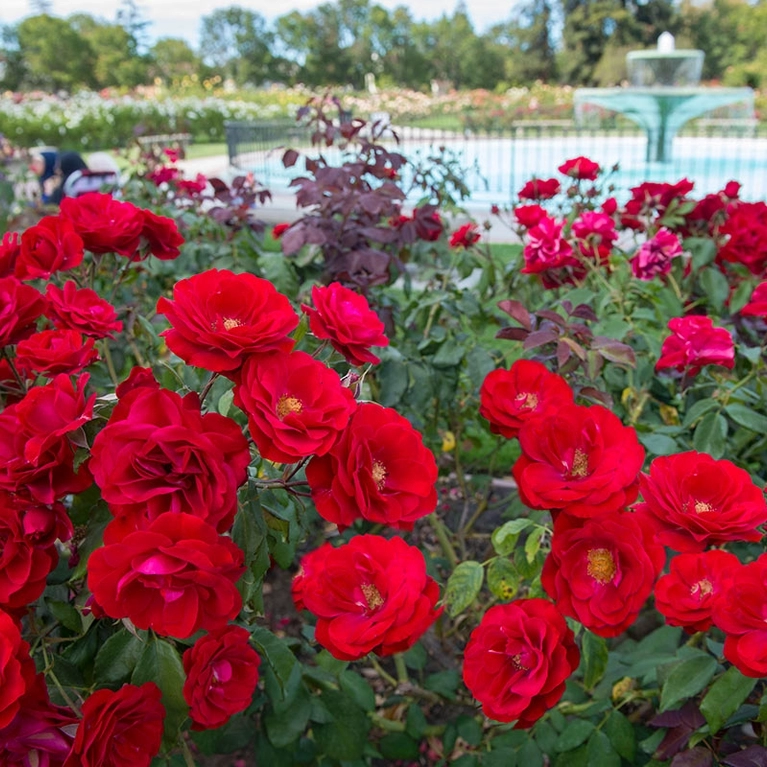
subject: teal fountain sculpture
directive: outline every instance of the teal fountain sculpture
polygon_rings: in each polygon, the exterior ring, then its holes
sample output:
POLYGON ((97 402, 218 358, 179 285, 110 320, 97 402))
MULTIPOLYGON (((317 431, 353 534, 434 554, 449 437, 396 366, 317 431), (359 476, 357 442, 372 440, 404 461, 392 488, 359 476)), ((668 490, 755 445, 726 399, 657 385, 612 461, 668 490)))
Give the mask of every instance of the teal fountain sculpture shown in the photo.
POLYGON ((581 123, 585 105, 590 104, 623 114, 641 127, 647 135, 647 162, 671 162, 673 138, 685 123, 712 110, 734 104, 741 104, 748 110, 749 118, 754 113, 754 94, 750 88, 703 87, 699 85, 704 55, 703 50, 675 50, 674 37, 665 31, 658 39, 657 49, 633 51, 627 54, 627 66, 630 85, 623 87, 577 89, 574 95, 576 120, 581 123))

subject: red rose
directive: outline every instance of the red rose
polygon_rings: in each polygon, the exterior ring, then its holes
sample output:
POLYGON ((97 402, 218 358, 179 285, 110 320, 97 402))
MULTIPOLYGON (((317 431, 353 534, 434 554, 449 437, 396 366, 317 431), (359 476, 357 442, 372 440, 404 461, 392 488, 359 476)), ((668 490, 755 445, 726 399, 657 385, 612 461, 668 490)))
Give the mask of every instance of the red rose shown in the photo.
POLYGON ((389 340, 384 334, 384 325, 369 305, 365 297, 335 282, 326 287, 314 286, 312 290, 312 299, 315 309, 303 304, 301 309, 308 315, 311 332, 319 339, 328 339, 333 347, 352 365, 361 366, 367 363, 377 364, 381 360, 369 351, 370 346, 384 347, 389 345, 389 340))
POLYGON ((60 503, 56 510, 18 500, 15 504, 9 495, 0 492, 0 608, 9 611, 28 605, 38 598, 46 588, 46 579, 58 563, 58 554, 55 544, 56 536, 66 541, 72 536, 73 530, 60 503))
MULTIPOLYGON (((142 250, 146 249, 159 260, 172 260, 180 256, 180 247, 185 241, 178 229, 177 223, 171 218, 157 215, 143 208, 140 212, 143 218, 143 227, 141 231, 142 250)), ((132 260, 137 259, 134 254, 132 260)))
POLYGON ((582 256, 603 265, 607 263, 613 244, 618 237, 614 221, 608 214, 594 211, 584 211, 572 224, 571 233, 578 241, 578 248, 582 256))
POLYGON ((560 191, 561 187, 560 183, 556 178, 544 179, 532 178, 534 179, 527 181, 518 194, 519 199, 540 200, 553 198, 560 191))
POLYGON ((127 379, 119 384, 115 389, 116 396, 121 399, 134 389, 147 387, 156 390, 161 388, 154 376, 151 368, 146 368, 134 366, 131 370, 127 379))
POLYGON ((398 537, 387 539, 374 535, 357 535, 348 543, 335 548, 328 543, 305 556, 301 562, 301 570, 293 581, 293 596, 297 609, 307 609, 317 617, 315 639, 336 658, 342 660, 357 660, 372 652, 384 656, 405 651, 415 643, 442 612, 435 607, 439 597, 439 588, 436 582, 426 574, 425 560, 421 552, 398 537))
POLYGON ((762 677, 767 675, 767 623, 764 618, 767 613, 767 554, 762 554, 757 560, 734 570, 732 581, 714 604, 713 623, 725 633, 724 656, 743 674, 750 677, 762 677))
POLYGON ((435 486, 439 472, 433 455, 424 445, 420 433, 413 428, 409 421, 394 410, 372 403, 366 403, 358 406, 338 440, 327 455, 313 458, 306 468, 306 475, 317 510, 321 516, 344 529, 361 517, 373 522, 410 530, 416 520, 432 512, 436 506, 437 496, 435 486))
POLYGON ((70 220, 83 241, 85 248, 95 254, 103 254, 113 252, 132 258, 138 248, 144 225, 144 219, 141 209, 130 203, 117 201, 109 194, 91 192, 75 198, 66 197, 61 201, 60 212, 61 217, 70 220))
POLYGON ((248 355, 275 350, 290 351, 294 342, 287 336, 297 325, 299 320, 286 297, 278 292, 270 282, 250 274, 237 274, 224 270, 211 270, 177 282, 173 291, 173 302, 161 296, 156 310, 167 317, 172 327, 162 333, 170 350, 190 364, 215 372, 227 372, 237 370, 248 355))
POLYGON ((151 171, 146 174, 145 178, 153 183, 158 187, 165 183, 167 183, 176 179, 180 172, 178 168, 171 166, 161 166, 151 171))
POLYGON ((21 370, 35 372, 50 378, 61 373, 74 375, 100 358, 93 338, 83 338, 82 334, 76 330, 61 329, 40 331, 27 339, 19 342, 17 349, 17 365, 21 370))
POLYGON ((615 637, 632 625, 651 592, 656 579, 665 562, 665 553, 662 546, 654 542, 652 525, 644 518, 627 512, 612 512, 581 524, 579 520, 559 516, 555 525, 551 551, 545 561, 541 577, 542 586, 564 614, 581 622, 586 628, 603 637, 615 637))
POLYGON ((564 271, 569 267, 580 267, 579 261, 573 256, 573 250, 570 244, 563 238, 562 231, 565 223, 557 223, 552 217, 544 216, 527 234, 528 240, 523 249, 523 256, 526 264, 520 271, 525 274, 541 274, 544 287, 552 288, 572 281, 572 277, 564 271))
POLYGON ((521 205, 514 208, 514 216, 518 224, 523 227, 529 229, 535 226, 544 218, 548 215, 543 207, 536 204, 521 205))
POLYGON ((618 418, 602 406, 584 407, 570 404, 561 406, 558 410, 525 423, 518 434, 522 453, 512 469, 522 501, 532 508, 563 512, 586 519, 622 509, 635 500, 638 492, 638 475, 644 460, 644 451, 633 428, 623 426, 618 418))
POLYGON ((272 230, 272 236, 274 240, 280 239, 285 232, 291 227, 291 223, 286 222, 275 224, 272 230))
POLYGON ((0 347, 17 343, 35 333, 37 319, 44 314, 47 306, 46 300, 37 290, 30 286, 22 284, 19 280, 13 277, 0 278, 0 347))
POLYGON ((6 232, 0 241, 0 279, 13 276, 16 262, 20 254, 21 244, 20 234, 13 232, 6 232))
POLYGON ((49 304, 46 314, 57 329, 76 330, 86 336, 97 338, 113 337, 113 333, 122 331, 123 323, 118 320, 115 308, 92 290, 87 288, 78 289, 74 281, 68 280, 62 289, 50 283, 46 287, 46 294, 49 304))
POLYGON ((754 289, 748 302, 740 311, 741 315, 746 316, 767 317, 767 282, 762 282, 754 289))
POLYGON ((356 406, 352 392, 343 386, 336 373, 304 352, 297 351, 289 353, 276 352, 249 358, 243 366, 239 380, 234 390, 234 403, 248 415, 250 434, 262 456, 268 460, 283 463, 291 463, 312 455, 323 455, 331 449, 339 434, 346 426, 356 406))
POLYGON ((596 180, 600 172, 600 168, 599 164, 583 156, 579 156, 568 160, 558 167, 559 172, 575 179, 584 180, 596 180))
POLYGON ((618 207, 617 201, 614 197, 610 197, 605 200, 601 205, 601 211, 609 216, 613 216, 616 212, 618 207))
POLYGON ((562 405, 573 403, 573 393, 567 382, 560 376, 551 372, 542 363, 526 360, 515 361, 508 371, 500 369, 491 372, 485 377, 480 390, 480 414, 490 422, 490 431, 510 439, 516 437, 523 424, 535 417, 555 411, 562 405))
POLYGON ((515 729, 528 728, 559 701, 565 690, 565 681, 579 666, 580 654, 572 632, 555 606, 544 599, 520 599, 492 607, 485 613, 479 625, 472 633, 464 653, 463 680, 474 697, 479 701, 486 716, 501 722, 516 721, 515 729))
POLYGON ((174 179, 174 184, 176 191, 182 195, 186 195, 191 197, 195 197, 201 194, 206 188, 208 184, 208 178, 199 172, 194 179, 174 179))
POLYGON ((767 203, 763 202, 747 203, 738 201, 728 205, 726 222, 720 227, 719 233, 728 238, 717 254, 717 262, 743 264, 752 273, 760 277, 764 277, 767 270, 767 203))
POLYGON ((62 767, 148 767, 161 747, 166 710, 161 702, 162 694, 155 682, 147 682, 139 687, 127 684, 117 691, 102 689, 91 694, 84 702, 82 708, 82 716, 72 749, 62 767))
POLYGON ((463 225, 452 234, 449 240, 450 247, 462 247, 467 248, 478 242, 481 236, 476 223, 468 223, 463 225))
POLYGON ((665 228, 661 228, 653 237, 643 243, 631 262, 632 271, 635 277, 644 280, 651 280, 656 276, 668 274, 671 270, 673 259, 682 255, 683 251, 682 246, 677 236, 665 228))
POLYGON ((685 178, 673 184, 666 182, 644 182, 638 186, 630 189, 632 196, 632 201, 638 204, 638 211, 645 215, 655 212, 662 214, 673 201, 682 202, 685 198, 694 188, 694 183, 685 178))
POLYGON ((70 733, 80 721, 70 709, 51 704, 49 698, 44 676, 41 672, 35 677, 34 681, 20 701, 20 709, 9 725, 0 729, 0 763, 6 767, 29 767, 34 764, 43 767, 61 767, 71 749, 73 737, 70 733))
POLYGON ((655 366, 655 370, 673 369, 691 376, 696 375, 706 365, 720 365, 730 369, 734 367, 735 352, 733 339, 729 331, 720 327, 715 327, 710 317, 694 315, 670 319, 667 326, 674 334, 664 339, 661 351, 661 356, 655 366))
POLYGON ((166 513, 151 522, 147 528, 129 534, 119 542, 107 545, 94 551, 88 562, 88 587, 107 615, 114 618, 128 618, 138 627, 182 639, 201 629, 210 631, 222 628, 239 613, 243 602, 235 584, 244 571, 244 555, 231 539, 218 534, 214 528, 203 520, 188 514, 166 513))
POLYGON ((193 721, 192 730, 202 730, 220 727, 227 722, 232 715, 244 710, 250 705, 258 680, 259 656, 249 643, 250 635, 243 627, 230 626, 220 631, 203 637, 182 655, 186 679, 183 689, 184 698, 190 707, 189 715, 193 721))
POLYGON ((35 668, 29 654, 29 646, 22 638, 18 627, 11 617, 0 609, 0 729, 10 724, 20 709, 20 701, 27 690, 32 688, 35 683, 35 668))
POLYGON ((0 414, 0 489, 13 493, 24 492, 43 504, 51 504, 57 499, 71 493, 76 494, 88 488, 92 483, 92 478, 86 462, 80 465, 76 473, 74 469, 74 448, 66 434, 67 425, 57 418, 57 429, 65 429, 61 434, 41 435, 22 410, 21 419, 18 410, 20 403, 6 407, 0 414))
POLYGON ((90 467, 106 501, 117 520, 109 526, 106 542, 115 542, 128 532, 142 528, 165 512, 178 512, 198 516, 223 533, 231 527, 237 508, 237 490, 246 480, 250 454, 247 441, 235 421, 215 413, 201 414, 198 395, 192 393, 183 398, 175 392, 151 387, 138 387, 121 397, 108 422, 94 439, 90 467))
POLYGON ((21 236, 21 247, 19 256, 15 266, 15 277, 24 280, 40 278, 47 279, 55 272, 69 270, 79 265, 82 261, 84 253, 83 241, 75 231, 71 222, 58 216, 46 216, 36 225, 27 229, 21 236))
POLYGON ((644 502, 637 505, 637 510, 652 516, 658 529, 656 535, 659 542, 677 551, 694 552, 729 541, 759 541, 763 534, 755 529, 767 521, 767 505, 763 493, 752 481, 748 472, 723 459, 717 461, 707 454, 692 451, 656 458, 651 462, 649 474, 640 475, 640 488, 644 502))
POLYGON ((720 550, 711 550, 705 552, 675 556, 670 562, 670 573, 661 577, 655 585, 655 604, 657 609, 665 618, 667 624, 684 627, 689 633, 708 630, 712 626, 714 605, 733 580, 735 572, 742 566, 736 555, 720 550))

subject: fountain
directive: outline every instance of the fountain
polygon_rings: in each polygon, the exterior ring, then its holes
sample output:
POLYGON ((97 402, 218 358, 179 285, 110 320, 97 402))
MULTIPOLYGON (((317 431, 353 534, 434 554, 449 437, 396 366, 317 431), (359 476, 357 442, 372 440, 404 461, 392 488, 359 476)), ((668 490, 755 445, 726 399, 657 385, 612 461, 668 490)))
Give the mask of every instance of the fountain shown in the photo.
POLYGON ((704 54, 701 50, 676 50, 673 35, 665 31, 658 39, 657 49, 633 51, 627 54, 627 65, 630 84, 625 87, 577 89, 574 95, 576 120, 581 122, 584 104, 593 104, 623 114, 642 128, 647 136, 647 162, 671 162, 673 138, 686 122, 717 108, 738 103, 745 104, 751 117, 754 107, 754 94, 750 88, 700 87, 699 83, 704 54))

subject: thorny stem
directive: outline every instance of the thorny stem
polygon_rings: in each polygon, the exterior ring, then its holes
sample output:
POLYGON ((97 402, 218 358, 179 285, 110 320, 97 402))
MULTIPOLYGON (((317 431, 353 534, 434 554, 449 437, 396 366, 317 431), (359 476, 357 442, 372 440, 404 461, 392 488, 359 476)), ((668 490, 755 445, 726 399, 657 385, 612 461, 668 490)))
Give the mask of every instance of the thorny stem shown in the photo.
POLYGON ((368 657, 373 667, 380 677, 386 681, 390 685, 395 688, 398 686, 398 681, 382 668, 376 657, 371 653, 368 657))
POLYGON ((107 341, 104 339, 100 344, 110 377, 116 388, 120 382, 112 359, 110 350, 107 341))
MULTIPOLYGON (((445 290, 448 282, 457 264, 461 249, 456 247, 454 255, 448 268, 443 276, 442 283, 440 288, 441 292, 445 290)), ((435 302, 431 307, 423 334, 424 339, 428 338, 431 328, 437 312, 441 305, 441 302, 435 302)))
POLYGON ((443 522, 435 513, 430 516, 430 523, 444 553, 450 563, 453 569, 458 565, 459 561, 458 557, 450 541, 447 530, 443 522))
POLYGON ((409 682, 409 679, 403 653, 395 653, 394 656, 395 666, 397 673, 397 677, 399 684, 405 684, 409 682))
POLYGON ((181 738, 181 748, 185 763, 189 767, 196 767, 196 764, 190 750, 186 739, 181 738))
POLYGON ((21 392, 22 393, 26 392, 26 387, 17 370, 13 362, 13 361, 8 353, 7 349, 3 348, 2 351, 2 355, 8 363, 15 380, 19 387, 21 392))
POLYGON ((202 405, 216 380, 220 377, 219 373, 213 372, 200 394, 200 405, 202 405))

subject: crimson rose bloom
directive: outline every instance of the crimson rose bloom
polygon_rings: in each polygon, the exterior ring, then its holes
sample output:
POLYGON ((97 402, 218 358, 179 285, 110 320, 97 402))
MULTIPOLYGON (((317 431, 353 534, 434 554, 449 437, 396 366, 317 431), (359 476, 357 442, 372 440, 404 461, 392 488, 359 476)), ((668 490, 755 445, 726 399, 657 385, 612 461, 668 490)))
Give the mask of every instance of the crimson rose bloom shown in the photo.
POLYGON ((329 542, 305 556, 301 562, 301 568, 293 583, 293 596, 297 609, 307 609, 317 617, 315 639, 337 659, 350 661, 360 659, 371 651, 383 656, 405 651, 415 643, 441 613, 435 606, 439 596, 439 588, 436 582, 426 574, 425 560, 421 552, 398 537, 387 539, 374 535, 357 535, 348 543, 335 548, 329 542))
POLYGON ((653 237, 643 243, 639 250, 631 261, 633 275, 639 279, 648 281, 657 276, 668 274, 671 270, 673 259, 682 255, 683 251, 682 246, 677 236, 665 228, 661 228, 653 237))
POLYGON ((184 698, 190 707, 189 715, 193 721, 192 730, 202 730, 220 727, 227 722, 232 715, 244 710, 250 705, 258 680, 259 656, 249 643, 250 633, 240 626, 230 626, 220 631, 202 637, 182 656, 186 679, 183 689, 184 698))
POLYGON ((312 299, 315 309, 303 304, 301 309, 308 315, 311 332, 319 339, 328 339, 333 347, 352 365, 359 366, 369 363, 377 364, 381 360, 369 351, 370 346, 384 347, 389 345, 389 340, 384 334, 384 324, 370 307, 365 297, 343 286, 339 283, 335 282, 326 287, 314 286, 312 290, 312 299))
POLYGON ((536 416, 547 414, 563 405, 573 403, 573 393, 567 382, 560 376, 551 372, 542 364, 535 361, 519 360, 514 362, 508 371, 500 369, 490 372, 485 378, 480 390, 480 414, 489 421, 491 431, 510 439, 517 436, 522 425, 536 416))
POLYGON ((20 709, 9 725, 0 729, 0 763, 5 767, 61 767, 71 749, 74 734, 69 734, 80 721, 70 709, 55 705, 50 703, 44 676, 41 672, 34 678, 34 683, 26 692, 20 701, 20 709))
POLYGON ((162 694, 155 682, 147 682, 139 687, 127 684, 116 692, 108 689, 98 690, 86 699, 82 707, 83 717, 79 725, 72 749, 62 767, 148 767, 160 749, 166 712, 161 700, 162 694))
POLYGON ((538 200, 549 199, 554 197, 561 189, 560 183, 556 178, 545 179, 547 180, 535 178, 527 181, 518 194, 519 199, 538 200))
POLYGON ((750 677, 762 677, 767 675, 767 623, 764 618, 767 613, 767 554, 762 554, 757 560, 734 570, 732 581, 714 604, 713 621, 716 626, 725 632, 724 655, 743 674, 750 677))
POLYGON ((39 278, 48 279, 52 273, 71 269, 79 265, 82 261, 84 253, 83 241, 76 232, 71 222, 58 216, 46 216, 35 226, 29 228, 22 234, 20 253, 15 265, 15 276, 20 279, 27 280, 39 278))
POLYGON ((138 248, 144 225, 142 210, 131 203, 116 200, 109 194, 91 192, 75 198, 66 197, 61 201, 60 216, 72 222, 75 230, 82 238, 85 248, 95 254, 103 254, 113 252, 132 258, 138 248))
POLYGON ((587 628, 602 637, 615 637, 632 625, 651 592, 656 579, 666 561, 663 546, 654 542, 652 525, 643 517, 625 512, 611 512, 584 523, 564 516, 558 518, 555 525, 551 551, 546 559, 541 576, 541 584, 563 613, 581 622, 587 628))
POLYGON ((17 343, 35 333, 37 320, 45 312, 47 305, 46 299, 34 288, 24 284, 14 277, 0 278, 0 347, 17 343))
POLYGON ((172 327, 162 333, 170 350, 190 364, 215 372, 227 373, 239 369, 245 358, 251 354, 275 350, 290 351, 294 342, 287 336, 297 326, 299 319, 285 296, 279 293, 269 281, 250 274, 235 274, 231 271, 214 269, 177 282, 173 290, 173 302, 163 297, 158 300, 157 311, 167 317, 172 327))
POLYGON ((760 277, 764 277, 767 270, 767 203, 761 202, 747 203, 738 201, 729 205, 727 209, 727 219, 720 229, 720 234, 727 235, 728 239, 717 254, 717 262, 743 264, 752 273, 760 277))
POLYGON ((734 367, 735 352, 733 339, 729 331, 720 327, 715 327, 710 317, 694 315, 670 319, 667 325, 673 334, 664 340, 661 350, 661 356, 655 366, 655 370, 673 369, 694 376, 707 364, 720 365, 730 369, 734 367))
POLYGON ((88 563, 88 587, 107 615, 114 618, 128 618, 138 627, 144 629, 152 628, 156 633, 183 639, 202 629, 212 631, 223 627, 239 613, 243 602, 235 584, 244 571, 244 555, 230 538, 219 535, 213 527, 201 519, 188 514, 165 513, 150 523, 147 529, 130 533, 118 543, 109 544, 93 552, 88 563))
POLYGON ((535 204, 529 205, 521 205, 514 208, 514 216, 518 224, 523 227, 529 229, 535 226, 544 218, 548 215, 542 206, 535 204))
POLYGON ((522 426, 519 437, 522 453, 511 471, 518 485, 520 497, 526 505, 536 509, 560 510, 574 516, 588 518, 624 508, 635 500, 638 492, 638 475, 644 460, 644 451, 633 428, 623 426, 617 416, 602 406, 585 407, 570 404, 562 406, 556 411, 531 420, 522 426))
POLYGON ((577 267, 581 265, 573 255, 572 246, 562 237, 563 222, 559 223, 554 219, 545 215, 528 233, 528 240, 524 247, 523 254, 525 265, 521 272, 525 274, 541 274, 544 287, 551 288, 572 281, 572 277, 564 271, 568 267, 577 267))
POLYGON ((14 232, 6 232, 0 240, 0 279, 14 275, 15 265, 20 253, 21 244, 20 235, 14 232))
POLYGON ((15 503, 9 494, 0 493, 0 608, 9 611, 23 607, 37 599, 46 588, 46 579, 58 563, 58 554, 55 544, 56 537, 66 541, 73 535, 73 529, 60 503, 53 509, 17 499, 15 503))
POLYGON ((449 240, 450 247, 462 247, 467 248, 478 242, 481 236, 476 223, 468 223, 463 225, 452 234, 449 240))
POLYGON ((290 228, 291 224, 287 222, 283 222, 274 225, 272 229, 272 236, 274 240, 280 239, 285 232, 290 228))
POLYGON ((492 607, 484 614, 479 625, 472 633, 464 653, 463 678, 467 687, 480 703, 486 716, 505 723, 517 720, 515 729, 528 728, 559 701, 565 689, 565 681, 579 666, 580 654, 572 632, 555 606, 543 599, 521 599, 492 607))
POLYGON ((606 213, 594 211, 585 211, 572 223, 571 234, 578 240, 577 244, 581 255, 595 261, 600 264, 606 264, 608 260, 613 244, 618 237, 613 218, 606 213))
POLYGON ((352 392, 343 386, 336 373, 304 352, 274 353, 250 357, 243 366, 239 381, 234 390, 234 403, 248 415, 251 436, 262 456, 268 460, 283 463, 291 463, 312 455, 323 455, 331 449, 339 434, 346 426, 357 405, 352 392))
POLYGON ((575 179, 584 180, 596 180, 600 171, 600 166, 595 162, 583 156, 579 156, 568 160, 558 167, 559 172, 575 179))
POLYGON ((746 316, 767 317, 767 282, 761 282, 754 290, 747 304, 741 310, 741 315, 746 316))
POLYGON ((192 393, 183 398, 175 392, 152 387, 138 387, 121 396, 106 426, 96 436, 92 449, 91 470, 104 498, 117 520, 109 526, 106 542, 115 542, 128 532, 139 529, 166 512, 177 512, 196 515, 223 533, 231 527, 237 508, 237 490, 246 480, 250 455, 247 441, 235 421, 215 413, 201 414, 198 395, 192 393))
POLYGON ((657 457, 651 462, 649 474, 640 475, 640 489, 644 503, 637 504, 637 510, 650 515, 658 529, 656 536, 659 543, 681 552, 694 552, 729 541, 759 541, 763 534, 755 529, 767 521, 767 505, 763 493, 752 481, 749 473, 725 459, 716 460, 707 454, 690 451, 668 456, 657 457))
POLYGON ((714 605, 731 583, 735 573, 742 565, 736 556, 728 552, 715 549, 695 554, 682 554, 673 558, 670 565, 670 573, 661 577, 655 585, 655 604, 659 612, 664 615, 667 624, 682 627, 689 633, 708 630, 712 626, 714 605))
POLYGON ((344 529, 361 517, 370 521, 409 530, 417 519, 432 512, 436 506, 437 496, 435 487, 438 471, 433 454, 424 445, 420 433, 413 428, 409 421, 394 410, 372 403, 366 403, 358 406, 349 423, 329 453, 321 457, 314 457, 307 467, 306 474, 317 510, 321 516, 344 529))
MULTIPOLYGON (((184 243, 184 239, 178 230, 178 226, 172 218, 157 215, 143 208, 140 212, 143 218, 143 226, 141 232, 142 248, 147 250, 159 260, 172 260, 180 256, 180 246, 184 243)), ((135 254, 131 260, 136 260, 135 254)))
POLYGON ((11 617, 5 612, 0 609, 0 728, 4 728, 13 720, 20 708, 20 701, 27 690, 32 688, 35 682, 35 668, 29 654, 29 646, 22 638, 18 627, 11 617))
POLYGON ((92 290, 87 288, 79 289, 74 281, 68 280, 62 289, 50 283, 46 286, 46 294, 49 304, 46 314, 57 329, 76 330, 86 336, 97 338, 113 337, 113 332, 121 332, 123 325, 118 319, 115 308, 92 290))
POLYGON ((75 374, 99 359, 94 339, 89 337, 84 339, 82 334, 76 330, 61 329, 40 331, 29 338, 19 342, 17 349, 17 364, 21 370, 35 372, 49 378, 61 373, 75 374))

